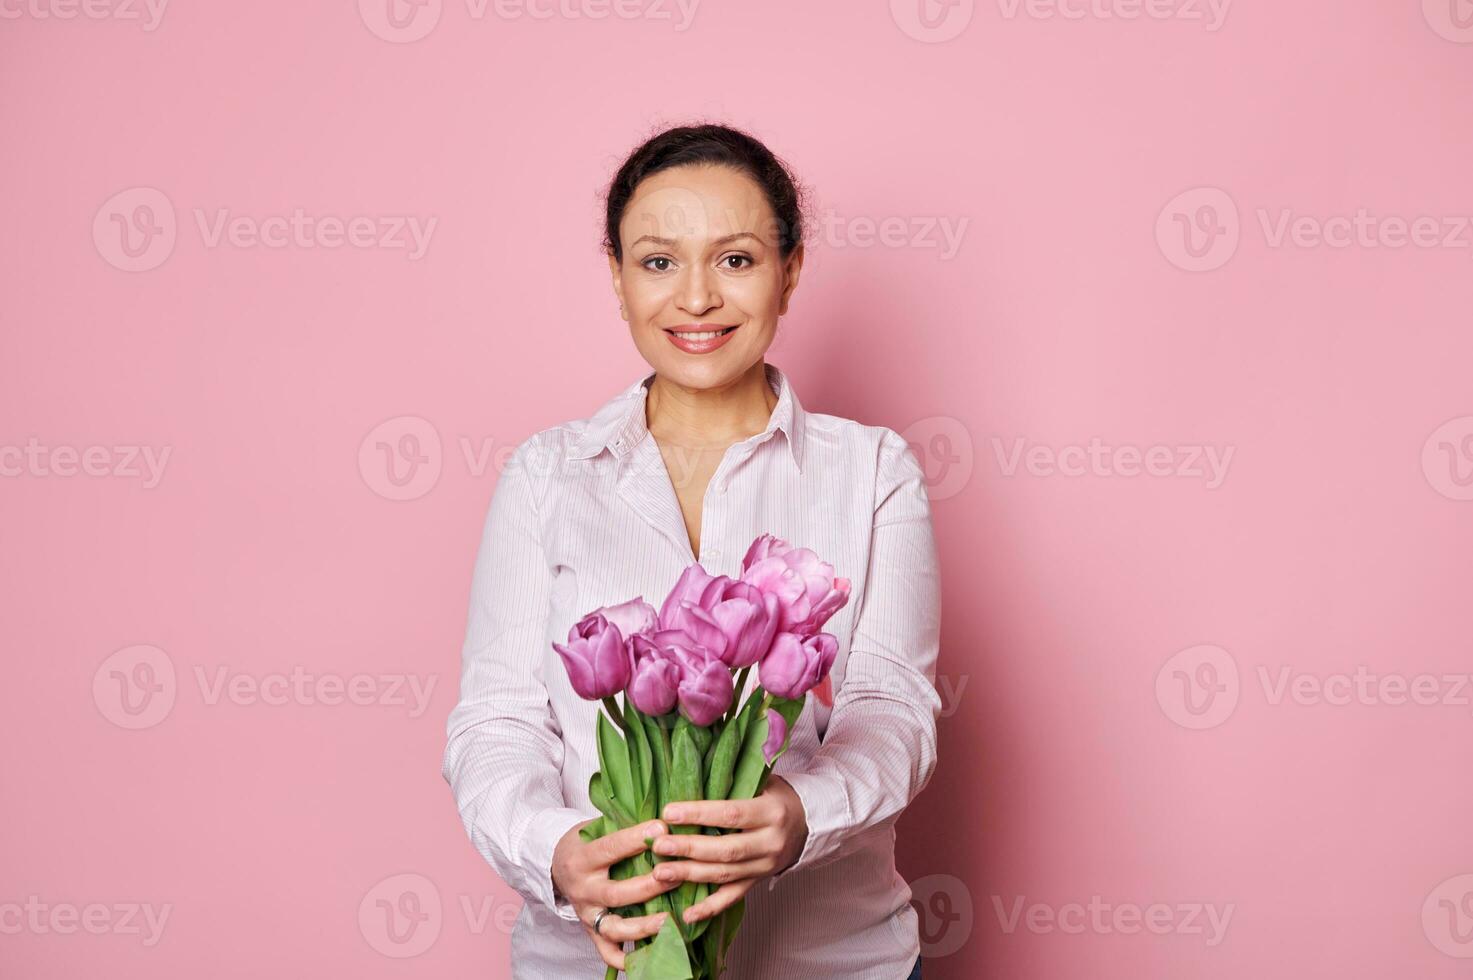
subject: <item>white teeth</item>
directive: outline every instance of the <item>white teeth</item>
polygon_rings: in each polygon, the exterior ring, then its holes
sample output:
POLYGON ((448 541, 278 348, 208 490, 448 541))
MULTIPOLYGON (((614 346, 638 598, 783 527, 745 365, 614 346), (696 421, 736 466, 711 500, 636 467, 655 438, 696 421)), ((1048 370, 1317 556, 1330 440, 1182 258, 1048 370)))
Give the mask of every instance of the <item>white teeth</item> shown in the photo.
POLYGON ((714 339, 720 336, 723 332, 721 329, 716 331, 698 332, 678 332, 677 336, 685 340, 702 341, 714 339))

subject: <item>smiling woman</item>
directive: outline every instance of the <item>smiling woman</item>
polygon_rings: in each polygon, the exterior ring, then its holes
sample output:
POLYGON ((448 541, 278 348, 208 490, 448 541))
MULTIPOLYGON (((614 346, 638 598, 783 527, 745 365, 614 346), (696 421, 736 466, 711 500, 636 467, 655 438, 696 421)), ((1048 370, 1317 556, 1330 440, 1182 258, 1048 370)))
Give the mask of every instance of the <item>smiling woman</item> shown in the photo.
MULTIPOLYGON (((487 517, 474 576, 459 703, 450 717, 444 768, 472 840, 504 879, 527 899, 511 943, 514 978, 589 977, 626 968, 625 944, 659 934, 667 913, 619 916, 689 882, 705 886, 683 915, 688 924, 733 914, 741 924, 722 975, 730 980, 792 976, 902 980, 919 975, 919 936, 909 888, 894 868, 894 823, 935 768, 940 585, 924 475, 912 451, 894 429, 804 410, 789 376, 764 360, 803 270, 803 224, 799 188, 784 165, 756 138, 723 126, 668 129, 631 153, 608 188, 605 242, 613 288, 633 343, 651 368, 590 416, 544 429, 520 444, 502 473, 487 517), (575 636, 587 611, 657 594, 699 562, 698 581, 737 582, 753 560, 747 543, 767 533, 822 556, 851 581, 852 599, 826 624, 836 649, 827 684, 804 703, 763 791, 752 799, 692 799, 596 840, 580 834, 598 814, 588 791, 600 757, 593 735, 599 708, 575 692, 553 650, 575 636), (649 873, 614 879, 610 869, 644 852, 660 856, 649 873)), ((718 624, 724 585, 691 597, 718 624)), ((637 668, 641 649, 632 636, 623 652, 637 668)), ((698 673, 704 651, 680 663, 698 673)), ((688 649, 713 641, 691 634, 688 649)))

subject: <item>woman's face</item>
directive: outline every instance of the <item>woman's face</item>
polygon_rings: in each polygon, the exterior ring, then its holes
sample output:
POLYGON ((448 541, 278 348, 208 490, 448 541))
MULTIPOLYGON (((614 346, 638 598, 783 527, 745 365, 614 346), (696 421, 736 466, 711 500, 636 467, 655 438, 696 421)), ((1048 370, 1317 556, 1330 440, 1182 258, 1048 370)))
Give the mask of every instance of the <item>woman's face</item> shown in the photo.
POLYGON ((610 256, 613 284, 637 349, 658 375, 685 388, 701 389, 725 386, 742 377, 766 353, 798 281, 802 260, 801 245, 786 260, 780 255, 777 219, 760 186, 744 173, 725 166, 691 165, 668 169, 643 180, 636 188, 619 225, 622 261, 610 256))

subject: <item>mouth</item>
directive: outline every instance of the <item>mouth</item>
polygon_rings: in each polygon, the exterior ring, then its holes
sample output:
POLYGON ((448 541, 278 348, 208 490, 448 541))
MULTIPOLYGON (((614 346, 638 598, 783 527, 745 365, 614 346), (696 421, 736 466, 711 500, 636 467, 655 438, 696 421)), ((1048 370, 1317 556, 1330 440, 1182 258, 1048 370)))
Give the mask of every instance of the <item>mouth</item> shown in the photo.
POLYGON ((723 346, 740 325, 728 326, 696 324, 689 324, 674 328, 665 328, 665 332, 672 342, 677 348, 688 353, 699 354, 709 353, 723 346))

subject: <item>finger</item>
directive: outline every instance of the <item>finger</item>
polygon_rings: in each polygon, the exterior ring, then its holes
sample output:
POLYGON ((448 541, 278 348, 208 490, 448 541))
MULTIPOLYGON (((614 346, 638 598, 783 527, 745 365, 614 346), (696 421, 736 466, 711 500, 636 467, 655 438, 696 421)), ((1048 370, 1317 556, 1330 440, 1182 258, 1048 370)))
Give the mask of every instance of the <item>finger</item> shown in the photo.
POLYGON ((620 945, 604 938, 590 930, 590 935, 595 946, 605 964, 619 971, 623 971, 625 964, 625 955, 620 945))
POLYGON ((660 836, 667 831, 667 826, 658 820, 626 828, 592 842, 585 852, 593 862, 592 868, 606 868, 623 859, 639 853, 647 848, 646 840, 660 836))
POLYGON ((756 882, 756 878, 749 878, 723 885, 705 899, 689 907, 683 916, 687 923, 693 923, 719 914, 733 905, 749 891, 756 882))
POLYGON ((627 918, 611 913, 604 917, 601 924, 600 932, 603 937, 615 943, 630 942, 657 934, 668 916, 665 911, 656 914, 627 918))
POLYGON ((665 808, 663 816, 667 822, 689 825, 698 825, 738 829, 754 828, 768 822, 765 813, 768 805, 766 801, 729 801, 690 801, 668 804, 665 808))
POLYGON ((656 838, 653 849, 660 856, 681 857, 702 861, 721 863, 737 863, 766 856, 775 856, 775 837, 764 828, 745 832, 716 836, 701 834, 667 834, 656 838))
POLYGON ((640 905, 668 891, 678 884, 678 880, 660 879, 654 877, 651 872, 628 879, 607 879, 597 882, 593 890, 596 901, 609 908, 624 906, 640 905))
POLYGON ((657 867, 653 873, 659 880, 670 882, 689 881, 715 883, 724 883, 769 875, 775 866, 771 860, 763 859, 735 864, 711 863, 686 860, 679 860, 663 863, 657 867))

